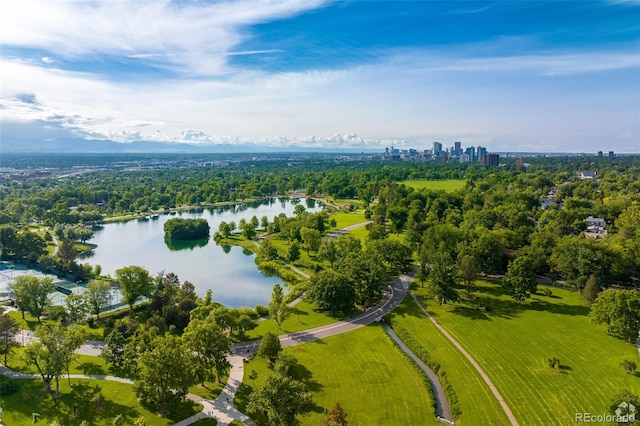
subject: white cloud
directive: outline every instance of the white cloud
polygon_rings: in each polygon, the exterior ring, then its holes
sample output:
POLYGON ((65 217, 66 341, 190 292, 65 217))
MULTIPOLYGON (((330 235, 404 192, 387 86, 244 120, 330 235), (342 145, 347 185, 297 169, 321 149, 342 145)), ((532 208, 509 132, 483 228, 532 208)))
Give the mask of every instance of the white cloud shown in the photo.
POLYGON ((4 44, 46 50, 62 58, 73 59, 103 55, 143 58, 153 65, 191 74, 212 75, 226 72, 226 54, 247 37, 245 32, 248 25, 288 16, 317 7, 323 3, 319 0, 286 0, 282 1, 246 0, 235 2, 184 2, 179 5, 170 1, 147 0, 134 2, 103 0, 88 2, 76 1, 25 0, 18 2, 0 2, 0 37, 4 44))

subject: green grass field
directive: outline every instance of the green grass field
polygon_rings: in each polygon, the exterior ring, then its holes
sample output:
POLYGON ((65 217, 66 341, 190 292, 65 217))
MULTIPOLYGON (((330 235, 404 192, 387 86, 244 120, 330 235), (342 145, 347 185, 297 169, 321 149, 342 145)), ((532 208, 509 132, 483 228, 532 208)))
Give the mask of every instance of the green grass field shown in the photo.
POLYGON ((147 425, 160 426, 169 425, 186 418, 200 411, 202 407, 187 401, 181 405, 177 411, 166 418, 162 418, 148 411, 140 406, 130 384, 98 380, 83 380, 71 379, 72 388, 70 388, 66 379, 60 381, 60 391, 64 394, 58 398, 53 398, 53 392, 44 392, 42 380, 16 380, 21 388, 11 396, 3 396, 3 419, 6 425, 23 425, 32 424, 32 413, 40 413, 38 424, 47 425, 56 420, 61 424, 67 426, 76 426, 86 419, 90 425, 101 426, 110 426, 117 415, 122 414, 125 418, 125 424, 132 424, 135 419, 144 417, 147 425), (94 399, 99 392, 104 399, 100 402, 94 399))
MULTIPOLYGON (((552 296, 535 295, 525 303, 520 304, 503 295, 497 283, 478 281, 474 301, 440 306, 428 299, 427 308, 435 317, 479 363, 495 384, 521 425, 560 425, 573 424, 575 412, 606 413, 612 396, 625 387, 638 395, 640 391, 640 374, 626 374, 620 364, 625 359, 638 362, 638 348, 604 332, 604 327, 593 325, 588 318, 589 310, 576 292, 554 288, 552 296), (547 366, 547 359, 553 357, 560 359, 561 368, 556 372, 547 366), (486 312, 478 311, 474 306, 485 306, 490 309, 486 312)), ((463 413, 471 407, 462 405, 463 413)), ((457 374, 454 367, 448 374, 457 374)), ((424 293, 424 289, 418 289, 417 293, 424 293)))
MULTIPOLYGON (((299 372, 312 390, 316 408, 311 412, 299 417, 302 425, 320 425, 324 416, 323 412, 339 402, 348 414, 349 425, 434 425, 439 424, 432 413, 431 397, 422 378, 415 368, 402 354, 379 326, 373 325, 318 341, 286 349, 284 351, 296 357, 302 366, 299 372)), ((245 376, 242 391, 236 397, 235 404, 241 411, 245 409, 250 388, 263 380, 267 371, 267 363, 262 359, 256 358, 245 366, 245 376), (247 378, 252 369, 259 374, 255 382, 247 378)))
MULTIPOLYGON (((336 322, 344 317, 336 318, 322 312, 315 311, 314 306, 304 301, 302 301, 295 306, 291 315, 288 319, 284 321, 279 334, 283 334, 308 329, 336 322)), ((266 332, 277 333, 275 321, 269 319, 258 322, 258 327, 246 333, 248 340, 261 338, 266 332)))
POLYGON ((352 212, 343 211, 330 215, 331 218, 335 219, 337 224, 335 229, 340 229, 349 226, 368 221, 364 216, 364 209, 358 209, 352 212))
POLYGON ((409 187, 413 187, 415 189, 422 189, 426 188, 434 191, 443 190, 447 192, 452 192, 464 188, 466 182, 465 180, 451 179, 444 180, 407 180, 399 182, 409 187))
POLYGON ((411 297, 406 297, 400 306, 393 311, 392 315, 394 328, 396 323, 407 331, 428 351, 431 358, 440 365, 454 389, 458 398, 458 402, 462 413, 455 423, 461 425, 497 425, 508 424, 508 419, 487 386, 474 368, 464 357, 424 315, 419 309, 411 297))

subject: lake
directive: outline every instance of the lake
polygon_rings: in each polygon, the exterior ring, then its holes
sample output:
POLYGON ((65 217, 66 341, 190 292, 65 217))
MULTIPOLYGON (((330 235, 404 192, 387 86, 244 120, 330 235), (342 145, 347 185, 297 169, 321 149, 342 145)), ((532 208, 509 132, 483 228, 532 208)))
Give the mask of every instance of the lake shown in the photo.
POLYGON ((173 212, 146 219, 107 224, 97 231, 90 242, 98 247, 78 261, 82 263, 102 266, 102 274, 115 277, 115 270, 125 266, 136 265, 146 268, 152 276, 162 271, 175 273, 183 283, 186 279, 195 285, 198 295, 203 296, 208 289, 213 290, 213 300, 229 307, 254 306, 258 304, 267 304, 271 297, 272 286, 283 281, 276 277, 267 277, 258 271, 254 254, 236 246, 227 247, 228 253, 211 238, 192 244, 180 244, 170 243, 171 247, 165 242, 163 226, 166 221, 174 217, 207 219, 213 233, 217 231, 220 223, 234 221, 238 224, 242 218, 248 221, 255 215, 259 219, 266 215, 270 221, 281 212, 291 217, 296 204, 301 204, 310 212, 322 211, 322 205, 311 199, 270 198, 263 201, 191 211, 173 212))

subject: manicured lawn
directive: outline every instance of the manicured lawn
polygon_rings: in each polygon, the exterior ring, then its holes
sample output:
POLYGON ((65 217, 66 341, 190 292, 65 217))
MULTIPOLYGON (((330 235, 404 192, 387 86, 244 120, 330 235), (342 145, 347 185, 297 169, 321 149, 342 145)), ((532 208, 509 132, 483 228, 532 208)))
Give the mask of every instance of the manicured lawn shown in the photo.
MULTIPOLYGON (((283 334, 307 329, 329 324, 344 318, 334 318, 325 313, 314 310, 314 306, 304 301, 302 301, 294 307, 291 316, 283 323, 282 328, 278 334, 283 334)), ((275 321, 267 319, 262 321, 258 322, 258 327, 246 333, 248 340, 261 338, 267 332, 277 333, 275 321)))
POLYGON ((533 424, 558 425, 573 424, 575 412, 606 413, 611 397, 625 387, 636 394, 640 394, 640 379, 638 375, 625 374, 620 364, 625 359, 638 362, 638 348, 604 332, 604 327, 592 324, 587 316, 589 311, 576 292, 555 288, 551 297, 536 295, 521 305, 503 295, 497 283, 478 281, 475 301, 441 306, 429 300, 426 307, 437 319, 465 348, 483 368, 498 388, 521 425, 533 424), (547 358, 557 357, 562 365, 557 373, 548 367, 547 358), (490 309, 486 312, 478 311, 474 306, 485 306, 490 309))
MULTIPOLYGON (((104 358, 85 355, 77 355, 76 361, 72 362, 70 366, 70 374, 103 375, 114 375, 109 370, 104 358)), ((10 354, 8 358, 8 367, 18 372, 37 374, 38 372, 35 365, 25 363, 21 358, 21 354, 24 348, 20 347, 14 349, 10 354)))
POLYGON ((189 393, 197 395, 210 400, 216 399, 221 392, 225 385, 228 380, 228 375, 224 375, 226 376, 221 377, 221 383, 217 382, 205 382, 206 388, 199 384, 189 387, 189 393))
POLYGON ((17 380, 21 388, 11 396, 3 396, 3 421, 9 425, 23 425, 32 424, 32 413, 40 413, 38 424, 48 425, 56 419, 61 425, 72 426, 79 425, 83 420, 87 420, 90 425, 103 426, 110 426, 117 415, 122 414, 125 418, 125 424, 132 424, 134 420, 144 416, 147 425, 171 425, 200 411, 202 406, 186 401, 173 413, 166 418, 162 418, 140 406, 130 384, 98 380, 80 380, 72 379, 73 388, 71 390, 66 379, 60 381, 60 389, 63 394, 60 398, 53 398, 53 392, 44 392, 42 380, 17 380), (102 402, 93 400, 99 392, 104 397, 102 402), (73 416, 74 408, 77 415, 73 416))
POLYGON ((364 209, 357 209, 356 211, 350 212, 343 211, 330 215, 330 217, 336 220, 337 225, 335 229, 341 229, 345 227, 364 222, 368 221, 364 216, 364 209))
POLYGON ((439 190, 443 190, 447 192, 452 192, 461 189, 465 186, 466 182, 465 180, 451 179, 447 179, 445 180, 407 180, 399 182, 405 185, 416 189, 420 189, 427 188, 435 191, 439 190))
MULTIPOLYGON (((324 416, 323 412, 339 402, 348 414, 349 425, 439 425, 433 414, 430 395, 422 378, 413 366, 393 344, 380 326, 373 325, 318 341, 286 349, 284 350, 297 358, 302 367, 295 373, 309 384, 316 408, 311 412, 299 417, 302 425, 320 425, 324 416)), ((241 411, 245 409, 250 387, 263 381, 268 368, 264 359, 256 358, 245 366, 245 376, 242 391, 236 397, 235 404, 241 411), (259 373, 255 382, 247 378, 252 369, 259 373)))
MULTIPOLYGON (((29 330, 34 331, 38 325, 37 318, 25 312, 25 321, 22 320, 22 314, 18 311, 12 311, 8 311, 8 315, 16 321, 21 329, 23 328, 29 330)), ((87 340, 103 340, 104 327, 100 326, 89 327, 87 324, 81 324, 84 330, 87 340)), ((41 324, 54 325, 57 323, 44 317, 41 317, 41 324)))
POLYGON ((393 322, 406 330, 428 351, 431 358, 440 365, 441 369, 445 372, 449 382, 456 393, 461 414, 455 422, 460 425, 493 425, 508 424, 508 419, 485 383, 473 367, 466 359, 423 314, 416 305, 411 297, 406 297, 400 306, 394 310, 392 314, 393 322))

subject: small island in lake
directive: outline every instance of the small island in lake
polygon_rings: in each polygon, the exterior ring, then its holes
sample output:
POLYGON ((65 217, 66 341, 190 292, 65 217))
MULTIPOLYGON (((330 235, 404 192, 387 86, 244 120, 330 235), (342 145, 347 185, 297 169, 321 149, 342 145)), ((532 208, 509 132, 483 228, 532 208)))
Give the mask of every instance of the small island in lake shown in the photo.
POLYGON ((173 240, 196 240, 210 237, 209 236, 210 228, 206 219, 193 219, 171 218, 164 225, 165 238, 173 240))

